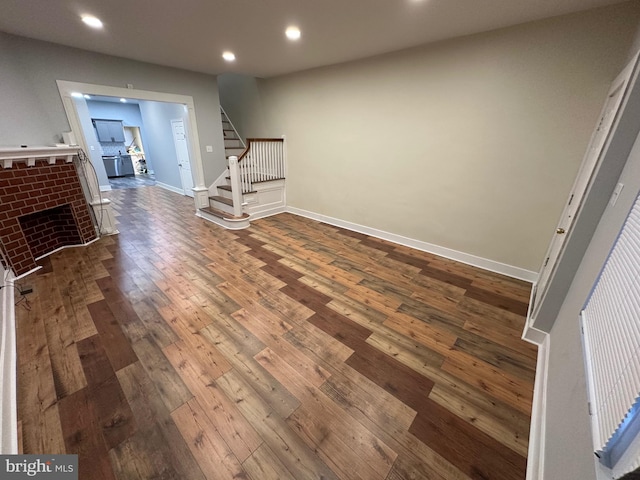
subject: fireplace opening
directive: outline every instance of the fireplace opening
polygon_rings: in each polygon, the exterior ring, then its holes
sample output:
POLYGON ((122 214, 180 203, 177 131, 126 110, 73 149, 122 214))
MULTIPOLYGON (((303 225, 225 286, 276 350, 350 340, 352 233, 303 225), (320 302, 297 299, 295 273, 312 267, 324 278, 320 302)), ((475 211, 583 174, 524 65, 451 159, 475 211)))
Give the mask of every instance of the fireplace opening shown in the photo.
POLYGON ((66 204, 19 217, 19 222, 34 259, 52 252, 61 247, 65 246, 83 244, 82 240, 71 205, 66 204))

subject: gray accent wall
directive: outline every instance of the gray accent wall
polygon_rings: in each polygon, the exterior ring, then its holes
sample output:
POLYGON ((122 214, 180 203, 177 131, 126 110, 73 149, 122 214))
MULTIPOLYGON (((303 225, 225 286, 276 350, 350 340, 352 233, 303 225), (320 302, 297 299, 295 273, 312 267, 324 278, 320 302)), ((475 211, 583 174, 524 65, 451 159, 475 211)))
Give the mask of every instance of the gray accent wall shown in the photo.
POLYGON ((216 77, 212 76, 105 55, 11 35, 0 32, 0 112, 0 146, 32 145, 51 145, 62 140, 61 133, 70 129, 55 80, 63 80, 110 86, 124 87, 128 84, 133 84, 135 89, 191 96, 194 102, 206 186, 212 183, 226 167, 216 77), (206 152, 205 145, 212 145, 214 152, 206 152))

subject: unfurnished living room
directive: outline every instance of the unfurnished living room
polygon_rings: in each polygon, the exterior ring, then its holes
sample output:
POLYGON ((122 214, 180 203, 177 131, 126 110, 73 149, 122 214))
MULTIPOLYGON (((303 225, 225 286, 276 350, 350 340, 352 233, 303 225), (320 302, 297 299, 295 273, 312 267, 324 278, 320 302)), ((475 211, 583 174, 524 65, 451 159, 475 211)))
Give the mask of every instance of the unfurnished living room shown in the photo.
POLYGON ((369 0, 306 2, 94 0, 4 1, 0 24, 0 443, 0 478, 153 479, 574 480, 631 479, 640 471, 640 153, 640 1, 592 0, 369 0))

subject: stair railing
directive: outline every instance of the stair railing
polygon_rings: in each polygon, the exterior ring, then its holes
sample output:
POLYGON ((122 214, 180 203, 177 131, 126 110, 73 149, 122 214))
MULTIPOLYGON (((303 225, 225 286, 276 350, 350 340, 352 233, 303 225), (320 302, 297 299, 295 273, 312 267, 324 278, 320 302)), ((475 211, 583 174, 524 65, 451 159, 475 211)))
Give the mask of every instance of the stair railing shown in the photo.
POLYGON ((226 112, 222 106, 220 106, 220 110, 222 114, 223 114, 226 121, 230 125, 234 132, 236 137, 240 142, 242 146, 242 148, 246 148, 246 145, 242 138, 226 113, 226 112))
POLYGON ((268 181, 285 179, 286 173, 284 138, 253 138, 247 140, 247 146, 245 150, 238 158, 238 170, 239 178, 238 182, 242 193, 247 193, 253 191, 254 184, 268 181))

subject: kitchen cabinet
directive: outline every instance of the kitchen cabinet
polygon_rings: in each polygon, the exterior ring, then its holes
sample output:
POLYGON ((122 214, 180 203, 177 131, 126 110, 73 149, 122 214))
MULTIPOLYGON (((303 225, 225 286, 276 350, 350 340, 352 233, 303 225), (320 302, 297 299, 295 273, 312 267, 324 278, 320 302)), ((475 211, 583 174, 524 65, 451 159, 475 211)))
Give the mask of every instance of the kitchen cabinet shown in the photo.
POLYGON ((126 176, 134 176, 134 170, 131 155, 125 154, 114 156, 103 156, 103 161, 108 178, 126 176))
POLYGON ((124 143, 125 139, 124 134, 123 123, 122 121, 106 120, 92 119, 97 132, 98 140, 101 142, 124 143))

